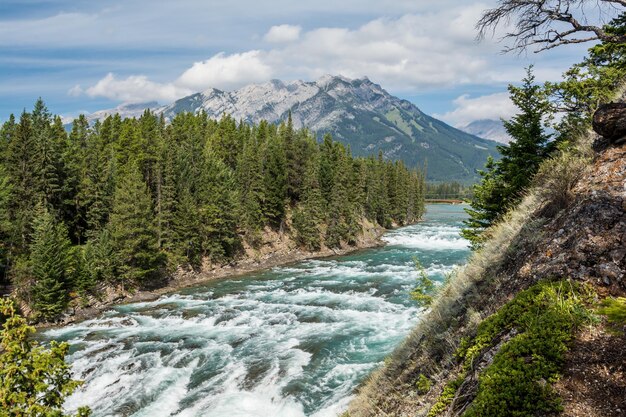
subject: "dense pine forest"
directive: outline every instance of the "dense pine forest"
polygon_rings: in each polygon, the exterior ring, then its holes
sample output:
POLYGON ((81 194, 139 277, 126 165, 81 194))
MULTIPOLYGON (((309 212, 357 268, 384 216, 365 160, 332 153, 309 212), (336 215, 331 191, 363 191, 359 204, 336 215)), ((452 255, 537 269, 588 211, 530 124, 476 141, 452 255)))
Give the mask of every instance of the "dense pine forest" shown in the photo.
POLYGON ((241 255, 244 243, 255 248, 266 228, 289 233, 302 248, 309 251, 355 244, 365 218, 384 227, 415 222, 423 213, 424 180, 422 172, 410 171, 400 162, 385 161, 382 157, 352 158, 350 151, 327 135, 320 144, 308 130, 294 130, 290 120, 279 125, 262 122, 255 127, 226 116, 217 122, 202 114, 180 114, 167 124, 163 117, 146 111, 139 119, 124 119, 113 115, 91 126, 83 116, 74 121, 68 134, 59 116, 52 116, 40 99, 31 113, 24 111, 18 119, 12 116, 1 128, 0 163, 0 272, 4 284, 12 283, 17 293, 44 319, 59 317, 71 300, 99 292, 105 285, 138 288, 158 286, 178 265, 198 267, 204 260, 223 264, 241 255))

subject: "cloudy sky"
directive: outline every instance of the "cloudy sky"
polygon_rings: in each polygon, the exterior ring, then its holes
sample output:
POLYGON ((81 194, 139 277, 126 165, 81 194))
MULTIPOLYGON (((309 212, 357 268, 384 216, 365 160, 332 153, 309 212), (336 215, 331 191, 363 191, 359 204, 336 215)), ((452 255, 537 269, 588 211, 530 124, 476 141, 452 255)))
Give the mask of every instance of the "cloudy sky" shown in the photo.
POLYGON ((494 39, 476 43, 474 26, 482 10, 494 5, 494 1, 450 0, 318 0, 311 2, 287 0, 262 1, 256 0, 169 0, 1 0, 0 5, 0 121, 31 106, 40 95, 52 112, 66 116, 113 107, 121 103, 155 101, 166 103, 191 93, 214 87, 227 90, 275 78, 313 80, 325 74, 339 74, 352 78, 367 76, 394 94, 413 102, 426 112, 437 116, 454 125, 462 125, 476 119, 506 117, 514 111, 507 98, 506 85, 520 81, 525 65, 534 63, 539 80, 556 80, 565 69, 582 58, 588 45, 564 48, 541 54, 503 55, 498 52, 505 46, 494 39))

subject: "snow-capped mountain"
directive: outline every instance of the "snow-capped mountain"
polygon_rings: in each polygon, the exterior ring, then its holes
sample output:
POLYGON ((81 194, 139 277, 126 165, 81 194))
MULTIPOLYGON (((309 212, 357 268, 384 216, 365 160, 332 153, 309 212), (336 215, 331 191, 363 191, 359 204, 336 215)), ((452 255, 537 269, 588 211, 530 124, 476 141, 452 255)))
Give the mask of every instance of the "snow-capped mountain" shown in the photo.
POLYGON ((238 120, 254 123, 264 120, 279 122, 287 119, 290 111, 295 127, 306 127, 320 136, 330 132, 335 139, 350 146, 353 153, 359 155, 377 154, 381 150, 386 158, 401 159, 410 166, 422 166, 427 163, 429 180, 454 180, 468 182, 476 179, 476 169, 481 169, 489 154, 496 156, 495 143, 463 132, 425 114, 412 103, 393 96, 367 78, 355 79, 327 75, 313 82, 298 81, 286 82, 273 80, 266 83, 249 85, 231 92, 211 89, 182 98, 169 105, 160 107, 144 104, 134 105, 99 113, 120 112, 122 116, 135 116, 141 113, 140 108, 150 108, 157 113, 163 113, 166 119, 170 120, 180 112, 206 112, 210 117, 219 118, 226 113, 238 120))
POLYGON ((459 129, 465 132, 482 138, 492 140, 506 144, 510 142, 511 138, 508 134, 501 120, 484 119, 474 121, 459 129))

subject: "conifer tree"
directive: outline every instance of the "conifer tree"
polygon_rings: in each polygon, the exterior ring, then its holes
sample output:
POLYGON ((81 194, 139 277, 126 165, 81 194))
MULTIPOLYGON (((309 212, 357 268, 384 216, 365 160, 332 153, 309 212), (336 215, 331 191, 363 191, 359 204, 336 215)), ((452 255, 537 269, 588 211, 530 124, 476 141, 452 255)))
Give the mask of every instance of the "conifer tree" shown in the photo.
POLYGON ((71 243, 68 237, 65 225, 56 221, 53 215, 44 207, 40 206, 34 219, 30 261, 34 283, 32 290, 33 305, 40 315, 48 320, 57 318, 65 309, 68 303, 68 291, 71 287, 70 283, 71 279, 70 273, 71 261, 71 243))
POLYGON ((260 231, 263 225, 263 213, 261 205, 264 199, 262 166, 259 154, 259 148, 256 137, 253 135, 244 146, 237 165, 236 178, 239 191, 238 196, 238 200, 240 225, 245 234, 245 238, 248 243, 254 246, 258 244, 260 231))
POLYGON ((285 151, 284 147, 278 136, 270 136, 264 149, 263 168, 263 180, 264 188, 263 211, 270 224, 276 227, 280 225, 284 218, 287 193, 287 171, 285 151))
POLYGON ((0 164, 0 283, 5 284, 7 281, 13 238, 13 226, 11 222, 11 217, 10 208, 13 198, 13 188, 4 166, 0 164))
POLYGON ((158 277, 160 270, 164 263, 164 258, 158 247, 158 234, 154 222, 154 218, 150 196, 146 185, 136 164, 132 164, 123 169, 115 189, 109 226, 113 248, 116 256, 118 273, 123 285, 149 284, 151 279, 158 277))
POLYGON ((213 154, 210 150, 206 150, 202 176, 202 187, 198 195, 198 205, 202 228, 203 248, 203 255, 207 256, 213 260, 221 261, 230 256, 234 253, 237 243, 236 229, 234 181, 231 172, 226 165, 213 154))
POLYGON ((521 87, 509 86, 511 99, 521 112, 503 124, 513 140, 508 144, 497 147, 503 156, 498 162, 490 158, 484 171, 480 172, 482 179, 480 184, 474 186, 471 208, 466 209, 470 217, 465 223, 466 227, 461 234, 471 241, 474 248, 480 247, 482 240, 481 235, 484 230, 493 224, 512 207, 520 201, 524 189, 528 187, 541 162, 548 157, 554 146, 554 142, 550 142, 550 135, 545 132, 544 123, 550 112, 550 105, 541 87, 535 84, 531 66, 528 70, 521 87))
POLYGON ((319 250, 321 246, 321 225, 323 221, 323 199, 319 183, 319 165, 318 158, 314 158, 309 161, 304 178, 302 200, 294 211, 293 218, 293 227, 296 233, 296 240, 298 244, 311 251, 319 250))

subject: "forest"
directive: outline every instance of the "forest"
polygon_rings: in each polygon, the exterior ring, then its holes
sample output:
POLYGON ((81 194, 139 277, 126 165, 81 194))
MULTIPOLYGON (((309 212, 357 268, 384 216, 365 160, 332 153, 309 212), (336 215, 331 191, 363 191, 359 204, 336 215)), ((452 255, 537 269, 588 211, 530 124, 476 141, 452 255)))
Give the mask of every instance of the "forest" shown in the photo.
POLYGON ((0 274, 5 285, 10 283, 17 294, 42 318, 52 321, 64 311, 71 299, 95 294, 107 284, 127 289, 158 287, 177 266, 199 267, 203 261, 223 264, 240 256, 244 244, 256 246, 267 227, 280 232, 288 231, 302 248, 309 251, 355 244, 365 218, 386 228, 418 221, 424 211, 424 177, 421 172, 407 169, 402 162, 385 161, 383 157, 353 158, 350 151, 327 135, 319 142, 307 129, 295 130, 290 119, 279 125, 262 122, 255 126, 225 116, 220 120, 211 120, 204 114, 181 114, 168 122, 161 116, 146 111, 140 118, 123 119, 117 114, 91 125, 83 115, 74 121, 68 134, 60 117, 51 115, 42 100, 37 101, 32 112, 23 112, 17 120, 13 115, 2 127, 0 137, 0 274))

